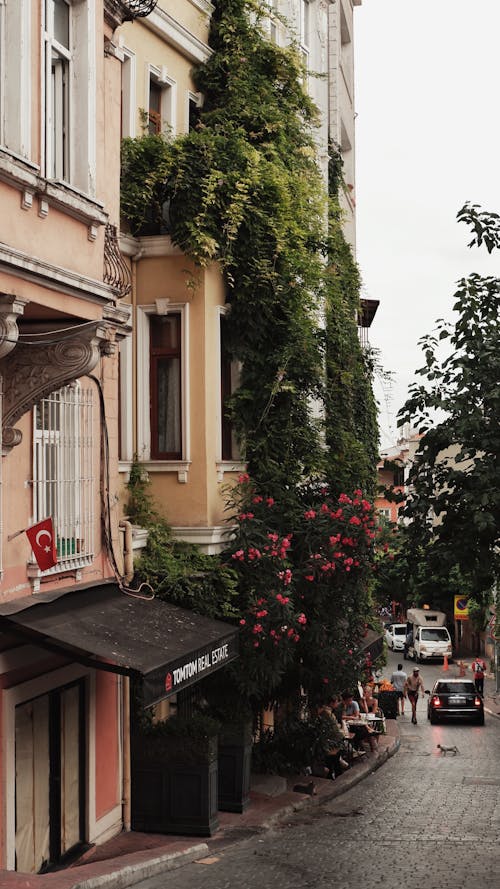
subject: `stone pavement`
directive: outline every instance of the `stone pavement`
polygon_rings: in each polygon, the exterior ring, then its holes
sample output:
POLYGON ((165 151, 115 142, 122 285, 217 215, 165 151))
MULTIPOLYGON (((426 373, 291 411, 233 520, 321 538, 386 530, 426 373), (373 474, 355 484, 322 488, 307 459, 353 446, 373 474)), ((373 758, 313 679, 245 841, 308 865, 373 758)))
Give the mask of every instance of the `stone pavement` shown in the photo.
POLYGON ((132 832, 124 833, 104 844, 90 849, 71 867, 44 875, 28 875, 0 870, 0 889, 107 889, 123 889, 149 877, 181 866, 185 863, 209 857, 213 853, 251 835, 264 831, 300 810, 329 801, 349 790, 386 762, 399 749, 399 732, 396 720, 387 720, 387 734, 380 737, 378 751, 365 756, 334 781, 318 778, 293 777, 286 780, 265 776, 254 776, 251 792, 251 804, 243 814, 219 813, 219 829, 212 838, 179 837, 132 832), (314 781, 314 795, 293 792, 293 785, 307 783, 314 781))

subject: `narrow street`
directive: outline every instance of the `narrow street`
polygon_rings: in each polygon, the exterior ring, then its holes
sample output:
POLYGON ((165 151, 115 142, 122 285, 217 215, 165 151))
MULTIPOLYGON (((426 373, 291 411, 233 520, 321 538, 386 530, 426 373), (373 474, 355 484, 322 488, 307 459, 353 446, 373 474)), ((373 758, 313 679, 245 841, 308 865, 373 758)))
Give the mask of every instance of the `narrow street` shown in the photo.
MULTIPOLYGON (((205 864, 197 863, 140 883, 138 889, 209 889, 269 887, 284 889, 325 886, 337 889, 384 886, 388 889, 497 889, 499 883, 500 849, 497 841, 500 824, 500 720, 487 714, 485 727, 449 724, 431 727, 426 716, 427 700, 419 700, 417 726, 410 724, 410 709, 400 721, 401 750, 385 765, 345 795, 324 806, 297 814, 281 827, 231 847, 210 857, 205 864), (442 756, 436 744, 457 745, 459 754, 442 756)), ((427 689, 442 671, 442 665, 419 666, 427 689)), ((390 654, 384 675, 389 676, 402 656, 390 654)), ((451 664, 449 676, 455 675, 457 667, 451 664)), ((404 662, 408 673, 413 662, 404 662)))

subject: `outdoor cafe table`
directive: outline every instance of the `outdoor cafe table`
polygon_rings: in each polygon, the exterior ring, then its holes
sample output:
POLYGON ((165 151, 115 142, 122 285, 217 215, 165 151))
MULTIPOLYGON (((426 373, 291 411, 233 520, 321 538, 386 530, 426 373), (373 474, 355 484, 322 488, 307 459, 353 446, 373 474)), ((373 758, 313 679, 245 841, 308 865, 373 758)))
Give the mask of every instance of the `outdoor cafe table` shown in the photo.
POLYGON ((355 726, 360 725, 370 727, 377 733, 380 734, 385 733, 386 729, 385 724, 385 719, 383 716, 379 716, 375 714, 360 714, 359 718, 355 719, 349 719, 346 724, 355 726))

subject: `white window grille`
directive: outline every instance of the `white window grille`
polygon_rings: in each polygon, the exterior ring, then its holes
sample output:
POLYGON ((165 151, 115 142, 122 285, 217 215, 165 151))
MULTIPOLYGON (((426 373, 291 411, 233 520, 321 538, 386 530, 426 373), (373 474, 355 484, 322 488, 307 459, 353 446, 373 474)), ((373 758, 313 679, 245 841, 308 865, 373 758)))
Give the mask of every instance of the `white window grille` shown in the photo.
POLYGON ((34 523, 50 516, 53 521, 57 547, 58 564, 43 574, 79 568, 91 563, 93 554, 94 503, 93 499, 94 485, 92 453, 93 392, 76 384, 62 388, 41 401, 34 410, 33 503, 34 523))

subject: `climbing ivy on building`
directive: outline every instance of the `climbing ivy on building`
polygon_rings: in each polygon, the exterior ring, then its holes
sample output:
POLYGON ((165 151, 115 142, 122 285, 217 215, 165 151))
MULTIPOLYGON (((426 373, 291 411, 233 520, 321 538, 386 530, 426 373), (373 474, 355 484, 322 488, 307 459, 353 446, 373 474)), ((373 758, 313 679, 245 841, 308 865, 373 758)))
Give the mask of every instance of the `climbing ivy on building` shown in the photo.
MULTIPOLYGON (((224 275, 230 312, 226 315, 229 353, 242 367, 240 384, 231 401, 232 424, 245 452, 255 497, 261 493, 280 504, 279 526, 292 531, 298 514, 305 512, 298 493, 300 486, 313 480, 327 483, 332 496, 358 488, 371 494, 377 450, 376 412, 371 386, 371 370, 358 341, 359 273, 343 234, 338 192, 341 185, 341 162, 338 153, 331 153, 329 190, 318 165, 316 137, 319 113, 304 88, 304 73, 297 45, 281 47, 266 39, 263 23, 270 10, 257 0, 215 0, 210 33, 211 57, 194 71, 195 85, 205 99, 191 132, 171 140, 156 135, 124 140, 122 160, 122 211, 134 234, 163 230, 166 218, 173 241, 201 267, 217 261, 224 275)), ((368 580, 363 578, 362 611, 369 608, 368 580)), ((364 613, 355 622, 363 627, 364 613)))

